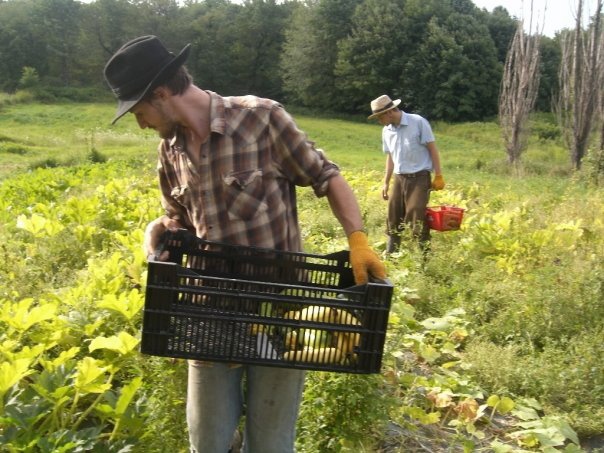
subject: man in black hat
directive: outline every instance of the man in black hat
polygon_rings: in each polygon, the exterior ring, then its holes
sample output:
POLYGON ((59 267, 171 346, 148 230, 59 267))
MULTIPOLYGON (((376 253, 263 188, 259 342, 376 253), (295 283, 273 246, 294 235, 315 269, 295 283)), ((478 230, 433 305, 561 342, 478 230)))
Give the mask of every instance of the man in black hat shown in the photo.
MULTIPOLYGON (((302 250, 295 191, 295 186, 311 186, 318 197, 326 196, 349 241, 351 263, 357 284, 367 283, 369 275, 379 279, 385 278, 385 268, 375 252, 368 246, 357 201, 336 165, 311 143, 278 102, 253 96, 223 97, 195 86, 184 65, 189 52, 188 45, 176 57, 154 36, 143 36, 128 42, 115 53, 104 68, 105 78, 118 99, 118 109, 113 123, 128 112, 133 114, 141 128, 154 128, 160 136, 158 174, 165 215, 149 223, 145 235, 145 246, 149 255, 153 254, 161 234, 167 229, 185 228, 206 240, 292 251, 302 250)), ((295 427, 305 372, 299 370, 257 366, 234 367, 221 363, 209 364, 190 360, 187 399, 187 418, 192 452, 225 452, 238 425, 243 401, 246 405, 245 451, 263 453, 285 453, 294 451, 295 427), (246 376, 246 396, 241 395, 241 381, 246 376)))

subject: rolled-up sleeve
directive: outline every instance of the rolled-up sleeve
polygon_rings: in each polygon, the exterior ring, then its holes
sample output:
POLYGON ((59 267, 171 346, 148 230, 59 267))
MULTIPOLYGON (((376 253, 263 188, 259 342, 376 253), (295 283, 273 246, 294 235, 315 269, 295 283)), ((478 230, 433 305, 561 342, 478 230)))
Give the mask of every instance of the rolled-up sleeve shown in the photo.
POLYGON ((329 179, 340 173, 337 165, 329 160, 321 149, 315 148, 314 143, 308 139, 305 133, 298 128, 294 120, 280 105, 276 104, 271 111, 270 122, 270 134, 274 149, 274 159, 283 176, 297 186, 311 186, 318 197, 327 195, 329 179))
POLYGON ((157 169, 161 199, 161 204, 165 212, 168 217, 179 221, 183 227, 188 228, 193 226, 188 213, 184 206, 178 203, 173 195, 176 186, 173 182, 174 177, 169 175, 174 171, 169 167, 165 166, 163 162, 163 157, 166 154, 162 154, 160 149, 160 156, 158 160, 157 169))

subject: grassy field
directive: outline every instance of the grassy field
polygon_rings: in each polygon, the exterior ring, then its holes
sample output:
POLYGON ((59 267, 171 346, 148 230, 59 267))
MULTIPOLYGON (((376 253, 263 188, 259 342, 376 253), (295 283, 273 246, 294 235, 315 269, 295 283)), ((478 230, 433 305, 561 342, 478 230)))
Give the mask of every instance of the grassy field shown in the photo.
POLYGON ((114 112, 114 105, 80 104, 62 104, 50 105, 28 104, 19 104, 3 108, 1 112, 0 147, 0 178, 25 170, 40 167, 76 164, 93 158, 96 150, 107 159, 118 159, 127 158, 141 154, 150 160, 154 158, 157 139, 153 131, 142 131, 135 129, 132 121, 120 121, 114 127, 110 125, 114 112))
MULTIPOLYGON (((107 158, 125 158, 142 154, 151 159, 155 156, 156 134, 152 131, 141 131, 128 115, 114 125, 109 124, 115 111, 114 104, 60 104, 50 105, 28 104, 6 105, 2 110, 0 140, 0 178, 20 170, 45 165, 77 163, 89 157, 93 150, 99 151, 107 158)), ((565 150, 557 142, 533 140, 523 160, 523 169, 514 172, 505 166, 506 158, 497 124, 493 122, 450 125, 437 123, 433 126, 443 158, 447 173, 456 179, 479 178, 479 182, 483 181, 482 175, 504 177, 512 175, 521 176, 568 176, 570 172, 569 159, 565 150)), ((318 146, 326 150, 330 156, 344 168, 366 169, 383 171, 383 157, 380 151, 380 126, 375 122, 364 121, 361 117, 357 122, 343 120, 295 116, 298 124, 318 146)))
MULTIPOLYGON (((433 204, 454 204, 467 209, 461 231, 433 234, 432 251, 426 260, 410 238, 405 238, 402 250, 385 261, 395 289, 382 375, 360 377, 310 372, 300 419, 298 448, 300 452, 455 451, 588 451, 589 440, 604 434, 604 222, 603 190, 592 183, 589 161, 581 172, 572 171, 567 154, 546 115, 533 118, 534 131, 520 166, 508 166, 496 122, 433 125, 443 164, 446 190, 432 194, 433 204)), ((0 427, 0 444, 16 446, 31 443, 59 446, 68 439, 83 446, 97 438, 118 447, 132 441, 136 452, 186 451, 183 405, 184 366, 157 359, 143 360, 133 350, 139 327, 145 266, 140 246, 143 226, 159 213, 154 169, 157 140, 153 131, 141 131, 128 115, 112 127, 114 104, 29 104, 4 105, 0 111, 0 243, 3 247, 0 274, 0 354, 3 360, 0 378, 0 410, 4 406, 15 429, 0 427), (112 368, 109 397, 95 386, 58 385, 70 379, 69 370, 79 370, 80 385, 83 366, 100 368, 99 380, 112 368), (131 398, 134 391, 141 395, 134 406, 119 413, 115 400, 131 398), (39 416, 19 417, 26 410, 39 416), (100 431, 85 431, 96 423, 100 431)), ((359 119, 319 118, 300 113, 296 122, 341 168, 358 197, 372 245, 382 252, 385 205, 380 196, 384 164, 378 124, 359 119)), ((326 201, 316 199, 309 188, 298 191, 305 249, 322 254, 348 247, 340 227, 328 212, 326 201)))

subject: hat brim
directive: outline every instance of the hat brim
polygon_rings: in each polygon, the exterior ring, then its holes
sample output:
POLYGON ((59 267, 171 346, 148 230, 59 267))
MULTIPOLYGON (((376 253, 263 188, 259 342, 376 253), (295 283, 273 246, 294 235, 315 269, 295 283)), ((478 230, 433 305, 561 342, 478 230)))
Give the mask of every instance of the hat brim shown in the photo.
POLYGON ((377 116, 381 115, 386 112, 395 108, 401 103, 401 100, 399 99, 392 101, 392 106, 374 113, 368 116, 368 119, 372 119, 377 117, 377 116))
POLYGON ((141 91, 131 96, 127 99, 118 99, 118 107, 114 118, 110 124, 114 124, 123 116, 127 113, 139 102, 146 96, 148 92, 156 86, 158 81, 171 75, 170 72, 174 73, 181 66, 182 66, 188 57, 191 44, 187 44, 177 56, 172 61, 162 68, 147 86, 141 91))

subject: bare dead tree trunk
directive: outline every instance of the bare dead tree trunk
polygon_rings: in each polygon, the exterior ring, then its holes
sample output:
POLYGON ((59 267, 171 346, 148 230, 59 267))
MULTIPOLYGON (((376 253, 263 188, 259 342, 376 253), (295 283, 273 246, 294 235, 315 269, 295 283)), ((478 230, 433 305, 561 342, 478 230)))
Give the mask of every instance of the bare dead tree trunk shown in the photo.
MULTIPOLYGON (((597 95, 599 108, 598 111, 598 120, 600 125, 599 138, 599 150, 604 153, 604 28, 600 22, 599 27, 599 36, 596 44, 599 46, 599 56, 600 56, 597 67, 598 80, 597 85, 599 88, 597 95)), ((602 15, 604 6, 600 0, 597 6, 597 15, 600 21, 602 15)))
MULTIPOLYGON (((604 154, 604 89, 601 89, 600 96, 600 106, 599 117, 600 127, 599 148, 601 154, 604 154)), ((603 79, 600 85, 604 84, 604 63, 601 70, 602 78, 603 79)), ((603 52, 604 50, 604 43, 603 45, 603 52)), ((604 42, 604 38, 602 41, 604 42)))
POLYGON ((560 69, 560 88, 559 99, 555 108, 560 126, 570 153, 571 163, 577 170, 581 168, 582 160, 587 150, 595 116, 599 109, 598 105, 602 90, 602 83, 604 79, 602 75, 603 58, 601 22, 602 0, 598 0, 594 17, 588 31, 584 31, 582 27, 583 0, 579 0, 575 30, 563 36, 561 42, 562 57, 560 69))
POLYGON ((600 126, 599 135, 599 145, 597 148, 594 165, 594 170, 595 174, 594 181, 596 185, 600 185, 601 180, 604 176, 604 29, 600 29, 600 35, 599 39, 600 53, 601 57, 599 63, 600 63, 597 71, 599 78, 598 87, 599 85, 598 101, 598 115, 597 120, 600 126))
POLYGON ((506 57, 499 98, 499 119, 509 164, 518 164, 521 155, 526 149, 528 145, 529 128, 528 123, 529 116, 534 107, 538 92, 540 77, 539 67, 540 49, 540 32, 532 33, 532 19, 533 9, 531 0, 530 21, 531 30, 527 36, 524 30, 524 21, 520 20, 506 57))
POLYGON ((596 153, 593 165, 594 167, 594 173, 593 182, 599 187, 604 177, 604 101, 604 97, 602 97, 601 101, 599 117, 600 125, 600 129, 599 146, 596 153))

